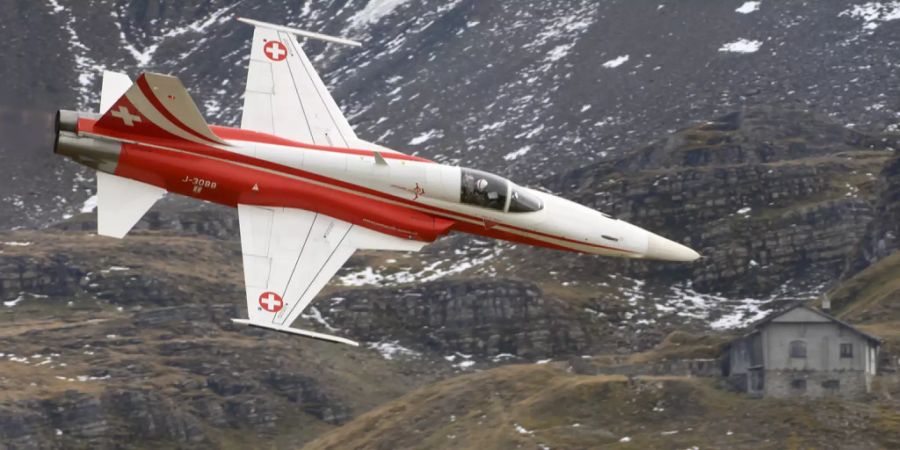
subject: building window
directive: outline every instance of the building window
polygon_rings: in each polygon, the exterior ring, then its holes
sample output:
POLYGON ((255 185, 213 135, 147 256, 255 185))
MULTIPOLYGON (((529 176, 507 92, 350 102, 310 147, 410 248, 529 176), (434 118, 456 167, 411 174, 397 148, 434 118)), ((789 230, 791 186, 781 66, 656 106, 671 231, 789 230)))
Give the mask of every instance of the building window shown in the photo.
POLYGON ((790 358, 798 358, 805 359, 807 355, 806 346, 806 342, 799 340, 790 342, 790 358))
POLYGON ((806 379, 793 379, 790 384, 792 389, 795 390, 803 392, 807 391, 806 390, 806 379))
POLYGON ((843 358, 852 358, 853 356, 853 344, 851 343, 841 343, 840 346, 840 357, 843 358))
POLYGON ((840 388, 840 381, 838 380, 827 380, 822 382, 822 387, 827 390, 832 391, 838 391, 840 388))

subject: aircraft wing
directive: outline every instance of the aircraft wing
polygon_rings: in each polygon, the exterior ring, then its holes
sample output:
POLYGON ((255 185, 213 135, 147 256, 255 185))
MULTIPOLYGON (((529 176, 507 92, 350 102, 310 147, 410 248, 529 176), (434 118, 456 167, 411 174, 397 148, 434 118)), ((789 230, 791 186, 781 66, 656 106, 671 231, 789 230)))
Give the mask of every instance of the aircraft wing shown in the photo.
POLYGON ((361 45, 350 40, 304 31, 245 18, 237 19, 255 27, 251 45, 251 53, 246 86, 241 128, 273 135, 301 142, 332 147, 364 149, 388 153, 400 153, 393 150, 358 138, 297 40, 296 36, 355 46, 361 45))
POLYGON ((292 328, 294 322, 337 271, 357 249, 419 251, 427 243, 394 237, 318 213, 297 209, 242 205, 238 206, 248 312, 248 320, 235 320, 235 322, 336 342, 358 345, 348 339, 292 328))
POLYGON ((241 128, 270 134, 302 142, 326 146, 350 148, 357 139, 355 134, 295 37, 297 30, 247 19, 238 19, 255 26, 252 43, 241 128))

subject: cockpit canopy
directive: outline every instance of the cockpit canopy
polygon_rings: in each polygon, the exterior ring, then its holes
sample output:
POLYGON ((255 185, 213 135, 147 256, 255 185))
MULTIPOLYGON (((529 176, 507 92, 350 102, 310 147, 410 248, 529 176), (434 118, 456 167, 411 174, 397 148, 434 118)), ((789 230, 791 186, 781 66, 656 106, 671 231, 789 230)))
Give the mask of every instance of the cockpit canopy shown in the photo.
POLYGON ((518 213, 540 211, 543 207, 543 203, 538 197, 508 180, 497 175, 475 169, 461 168, 461 203, 487 208, 500 211, 518 213))

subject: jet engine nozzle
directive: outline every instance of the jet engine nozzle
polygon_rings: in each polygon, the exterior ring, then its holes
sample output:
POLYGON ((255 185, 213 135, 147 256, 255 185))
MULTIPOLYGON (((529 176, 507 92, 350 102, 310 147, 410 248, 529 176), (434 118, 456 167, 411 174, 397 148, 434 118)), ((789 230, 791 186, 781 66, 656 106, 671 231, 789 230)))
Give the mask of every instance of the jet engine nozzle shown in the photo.
POLYGON ((77 111, 59 110, 56 116, 56 131, 57 135, 61 131, 73 133, 77 133, 77 126, 80 115, 77 111))
POLYGON ((66 156, 84 165, 106 172, 113 173, 118 163, 122 148, 121 143, 79 135, 77 131, 77 125, 80 114, 73 111, 59 110, 56 117, 55 132, 54 153, 66 156))

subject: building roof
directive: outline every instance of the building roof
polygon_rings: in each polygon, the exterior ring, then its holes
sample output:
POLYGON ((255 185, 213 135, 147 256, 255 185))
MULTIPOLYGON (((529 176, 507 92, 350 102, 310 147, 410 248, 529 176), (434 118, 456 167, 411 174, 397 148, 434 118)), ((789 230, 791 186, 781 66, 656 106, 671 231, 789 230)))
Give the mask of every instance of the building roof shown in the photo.
POLYGON ((882 339, 858 329, 852 325, 826 313, 820 309, 801 304, 797 304, 782 310, 776 311, 751 325, 751 330, 750 334, 759 330, 778 318, 788 313, 797 309, 803 309, 818 315, 830 321, 838 324, 852 331, 873 342, 877 345, 880 345, 882 339))

